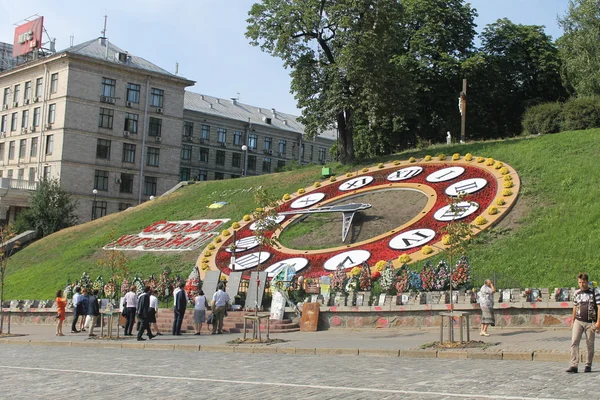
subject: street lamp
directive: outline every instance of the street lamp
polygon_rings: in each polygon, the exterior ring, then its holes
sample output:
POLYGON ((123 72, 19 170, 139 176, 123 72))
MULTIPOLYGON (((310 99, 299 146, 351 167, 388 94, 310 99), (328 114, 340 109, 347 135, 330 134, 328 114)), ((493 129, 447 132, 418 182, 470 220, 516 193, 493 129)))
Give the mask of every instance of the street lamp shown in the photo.
POLYGON ((149 198, 151 201, 155 199, 155 196, 151 195, 153 196, 150 196, 149 198))
POLYGON ((97 189, 93 189, 93 192, 92 190, 94 197, 93 201, 92 214, 92 220, 95 220, 96 218, 96 196, 98 192, 98 190, 97 189))
POLYGON ((244 162, 243 177, 246 177, 247 175, 248 156, 248 146, 244 144, 241 148, 244 153, 244 162))

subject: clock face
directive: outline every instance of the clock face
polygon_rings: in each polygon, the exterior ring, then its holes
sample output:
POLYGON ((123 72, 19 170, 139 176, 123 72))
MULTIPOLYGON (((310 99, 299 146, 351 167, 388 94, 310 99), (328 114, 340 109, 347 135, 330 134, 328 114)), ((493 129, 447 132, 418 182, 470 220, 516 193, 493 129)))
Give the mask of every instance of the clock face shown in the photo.
MULTIPOLYGON (((373 264, 381 260, 397 260, 399 256, 406 254, 414 261, 428 257, 445 249, 442 240, 445 226, 456 219, 471 224, 478 223, 473 235, 495 223, 510 210, 516 198, 520 184, 518 176, 512 168, 501 163, 480 158, 467 161, 462 158, 452 161, 428 161, 391 163, 336 178, 333 182, 324 180, 319 187, 312 186, 279 205, 277 219, 282 229, 267 234, 278 236, 311 215, 327 215, 336 225, 335 232, 322 228, 315 234, 328 236, 319 238, 323 248, 313 250, 286 247, 274 248, 266 246, 259 252, 258 241, 254 238, 255 222, 239 221, 240 228, 236 230, 234 262, 230 248, 234 236, 225 237, 220 243, 214 243, 215 250, 198 259, 211 269, 217 268, 228 275, 231 271, 256 271, 260 261, 260 269, 269 272, 286 263, 294 266, 298 273, 310 277, 328 275, 340 265, 347 269, 365 262, 373 264), (369 235, 355 238, 348 234, 359 212, 380 212, 378 218, 383 227, 369 235), (411 212, 403 221, 395 217, 407 210, 411 212), (429 246, 433 251, 426 255, 423 251, 424 246, 429 246), (505 204, 498 206, 494 200, 503 198, 505 204), (373 205, 368 203, 369 199, 380 199, 373 205), (450 206, 451 199, 463 196, 450 206), (490 207, 496 208, 497 213, 490 212, 490 207), (412 193, 412 197, 406 197, 406 193, 412 193), (381 214, 383 207, 387 212, 381 214)), ((372 222, 367 218, 360 222, 369 226, 372 222)))

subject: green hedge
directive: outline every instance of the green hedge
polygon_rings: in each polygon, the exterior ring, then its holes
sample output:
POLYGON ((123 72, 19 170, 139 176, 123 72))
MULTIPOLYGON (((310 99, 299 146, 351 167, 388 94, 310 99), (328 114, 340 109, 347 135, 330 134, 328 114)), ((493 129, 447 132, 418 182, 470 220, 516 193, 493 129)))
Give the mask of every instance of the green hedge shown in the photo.
POLYGON ((563 122, 563 104, 555 102, 551 102, 534 106, 527 109, 523 116, 522 125, 525 133, 530 134, 540 134, 557 133, 562 130, 563 122))
POLYGON ((565 103, 551 102, 538 105, 528 108, 523 116, 522 123, 524 133, 529 134, 541 134, 556 133, 565 130, 583 130, 595 128, 600 128, 600 98, 583 97, 585 98, 573 98, 565 103))
POLYGON ((581 98, 573 99, 565 103, 563 108, 564 128, 566 130, 582 130, 600 127, 600 99, 596 98, 587 97, 585 98, 581 98))

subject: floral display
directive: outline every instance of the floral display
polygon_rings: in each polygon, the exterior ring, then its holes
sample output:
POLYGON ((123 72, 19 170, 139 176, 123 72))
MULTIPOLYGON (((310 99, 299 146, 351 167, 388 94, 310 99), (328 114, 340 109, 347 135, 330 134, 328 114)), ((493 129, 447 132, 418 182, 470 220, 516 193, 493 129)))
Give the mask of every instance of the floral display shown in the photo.
POLYGON ((361 271, 359 277, 359 286, 361 291, 367 291, 371 289, 371 273, 369 265, 365 262, 362 265, 361 271))
POLYGON ((419 291, 423 290, 422 284, 421 277, 419 273, 415 271, 409 271, 408 274, 408 284, 410 289, 412 290, 419 291))
POLYGON ((504 175, 503 180, 506 181, 512 181, 512 179, 513 179, 511 175, 504 175))
POLYGON ((460 154, 458 153, 454 153, 452 156, 452 160, 454 160, 455 161, 460 159, 460 154))
POLYGON ((476 158, 476 162, 479 163, 483 163, 485 160, 485 158, 480 156, 476 158))
POLYGON ((357 290, 359 281, 357 277, 351 277, 346 281, 345 290, 346 292, 351 293, 355 292, 357 290))
POLYGON ((187 295, 190 299, 196 296, 200 288, 200 278, 198 270, 196 267, 193 267, 187 279, 185 284, 184 289, 187 295))
POLYGON ((426 255, 433 253, 433 248, 431 246, 427 245, 426 245, 422 247, 422 253, 426 255))
POLYGON ((406 264, 410 262, 411 261, 411 257, 407 254, 403 254, 398 257, 398 261, 402 264, 406 264))
POLYGON ((452 287, 455 289, 466 286, 470 283, 470 266, 466 257, 462 256, 458 261, 452 273, 452 287))
POLYGON ((85 288, 89 290, 92 288, 92 284, 89 275, 88 276, 87 272, 83 272, 82 276, 78 283, 76 283, 76 286, 78 286, 82 289, 85 288))
POLYGON ((473 160, 473 155, 471 153, 467 153, 464 158, 465 161, 469 161, 469 162, 473 160))
POLYGON ((504 189, 502 192, 502 194, 503 196, 508 197, 512 195, 513 194, 512 190, 508 189, 504 189))
POLYGON ((398 293, 406 292, 408 290, 409 286, 408 279, 409 279, 407 267, 403 265, 403 266, 396 271, 395 287, 398 293))
POLYGON ((495 161, 493 158, 487 158, 485 161, 485 165, 490 166, 494 165, 495 161))
POLYGON ((315 182, 313 186, 316 188, 319 188, 321 185, 321 183, 319 182, 315 182))
POLYGON ((381 278, 379 279, 379 283, 381 287, 384 292, 388 292, 391 289, 394 282, 394 271, 393 267, 391 263, 388 263, 384 269, 381 274, 381 278))
POLYGON ((506 175, 510 172, 509 171, 507 167, 503 167, 499 170, 502 175, 506 175))
POLYGON ((488 208, 488 214, 493 215, 494 215, 498 213, 498 211, 497 207, 492 206, 488 208))
POLYGON ((373 281, 377 281, 381 276, 381 272, 377 271, 373 271, 375 272, 372 272, 371 276, 371 280, 373 281))
POLYGON ((504 181, 503 186, 505 188, 511 188, 515 185, 514 184, 512 181, 508 180, 509 181, 504 181))
POLYGON ((497 200, 496 198, 496 202, 495 200, 496 205, 501 206, 505 205, 506 202, 505 201, 503 198, 498 198, 497 200))
POLYGON ((350 276, 359 276, 361 272, 361 267, 355 266, 350 271, 350 276))
POLYGON ((69 283, 68 282, 64 289, 64 295, 65 295, 67 299, 71 299, 73 294, 73 284, 69 283))
POLYGON ((165 269, 159 278, 156 289, 156 294, 159 300, 163 301, 169 298, 172 291, 173 286, 170 277, 170 271, 167 269, 165 269))
POLYGON ((426 261, 426 262, 420 274, 421 278, 421 282, 422 288, 425 291, 433 290, 434 286, 435 276, 435 272, 432 265, 431 265, 430 261, 426 261))
POLYGON ((423 160, 426 161, 431 161, 432 157, 431 155, 426 155, 423 160))
POLYGON ((289 200, 291 199, 291 195, 288 193, 284 194, 284 195, 282 199, 285 201, 289 200))
POLYGON ((384 260, 380 260, 375 264, 374 269, 379 272, 381 272, 385 269, 388 264, 388 262, 384 260))
POLYGON ((121 296, 123 296, 128 292, 130 287, 130 283, 129 283, 128 279, 124 279, 121 285, 120 292, 121 290, 121 296))
POLYGON ((384 168, 384 163, 379 163, 378 166, 379 170, 380 169, 384 168))
POLYGON ((107 298, 112 299, 113 299, 116 293, 117 287, 113 281, 111 279, 109 282, 105 284, 103 290, 104 290, 104 294, 107 298))
POLYGON ((299 188, 297 191, 298 194, 303 194, 305 193, 305 189, 303 188, 299 188))
POLYGON ((487 219, 483 216, 479 216, 474 220, 474 224, 477 225, 484 225, 488 223, 487 219))
POLYGON ((433 285, 433 290, 444 290, 449 284, 449 269, 445 261, 441 260, 438 264, 435 271, 435 277, 433 285))
POLYGON ((442 153, 439 153, 437 157, 439 161, 443 161, 446 160, 446 155, 442 153))
POLYGON ((98 276, 94 282, 92 284, 92 290, 98 290, 99 296, 102 297, 105 284, 104 280, 102 276, 98 276))
POLYGON ((136 288, 136 293, 138 296, 142 294, 144 289, 144 283, 142 279, 138 276, 135 276, 132 282, 132 286, 133 284, 136 288))
POLYGON ((342 266, 338 266, 331 280, 331 288, 332 292, 344 292, 345 286, 344 286, 347 276, 346 278, 346 273, 343 267, 342 266))

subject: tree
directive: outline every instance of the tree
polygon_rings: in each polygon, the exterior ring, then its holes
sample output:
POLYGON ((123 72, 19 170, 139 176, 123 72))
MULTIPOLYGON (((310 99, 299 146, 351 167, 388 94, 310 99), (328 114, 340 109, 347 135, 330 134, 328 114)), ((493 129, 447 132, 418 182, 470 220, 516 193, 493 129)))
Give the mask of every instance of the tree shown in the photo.
POLYGON ((41 238, 67 227, 75 225, 78 221, 78 217, 75 213, 78 203, 72 199, 71 195, 62 189, 58 180, 47 180, 45 179, 40 182, 38 189, 30 196, 30 208, 25 211, 25 218, 30 227, 36 230, 41 238))
POLYGON ((600 0, 570 0, 567 13, 558 21, 564 32, 563 36, 558 41, 558 46, 563 64, 562 74, 565 85, 573 93, 579 96, 592 96, 600 94, 600 0))
POLYGON ((334 128, 338 129, 339 155, 341 163, 350 163, 355 159, 354 142, 356 130, 386 121, 386 126, 393 127, 394 118, 403 114, 382 113, 379 105, 390 99, 397 103, 408 97, 409 91, 385 90, 387 86, 398 87, 404 82, 410 82, 401 71, 403 63, 391 63, 394 47, 404 42, 401 23, 403 7, 397 0, 366 0, 358 2, 353 0, 264 0, 253 5, 249 13, 247 36, 253 45, 260 46, 262 50, 282 59, 286 68, 290 68, 292 81, 291 87, 302 113, 300 120, 305 126, 305 131, 308 138, 314 137, 325 130, 334 128))
POLYGON ((3 308, 4 296, 4 290, 6 274, 9 258, 19 246, 19 242, 9 241, 15 235, 10 229, 0 225, 0 297, 0 334, 3 334, 4 314, 3 308))

